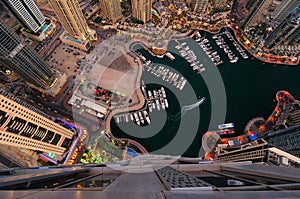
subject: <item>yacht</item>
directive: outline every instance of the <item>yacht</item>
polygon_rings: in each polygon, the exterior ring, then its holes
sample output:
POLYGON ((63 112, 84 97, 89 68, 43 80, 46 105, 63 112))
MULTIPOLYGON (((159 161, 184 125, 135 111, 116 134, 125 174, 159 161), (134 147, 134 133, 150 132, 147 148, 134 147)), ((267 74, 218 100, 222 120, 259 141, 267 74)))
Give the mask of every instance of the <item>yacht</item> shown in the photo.
POLYGON ((149 99, 147 102, 148 107, 150 112, 152 112, 152 103, 149 99))
POLYGON ((227 124, 222 124, 218 125, 218 128, 221 130, 230 128, 234 128, 234 123, 225 123, 227 124))
POLYGON ((156 106, 158 111, 160 111, 160 107, 159 100, 158 99, 154 100, 156 101, 156 106))
POLYGON ((142 124, 144 124, 144 119, 141 112, 139 110, 138 115, 142 124))
POLYGON ((165 107, 168 108, 169 107, 168 102, 168 101, 165 97, 164 102, 165 100, 165 107))
POLYGON ((166 55, 169 59, 173 61, 174 59, 175 61, 175 57, 169 52, 167 52, 166 55))
POLYGON ((140 122, 139 117, 137 113, 134 113, 135 123, 136 121, 137 125, 140 125, 140 122))
POLYGON ((162 109, 166 110, 165 109, 166 107, 165 106, 164 99, 162 98, 160 98, 160 102, 162 109))
POLYGON ((151 91, 148 91, 148 95, 149 99, 152 99, 152 95, 151 91))
POLYGON ((164 87, 161 87, 162 97, 165 98, 166 98, 166 93, 164 87))
POLYGON ((130 114, 130 118, 132 122, 134 119, 134 118, 133 114, 130 114))
POLYGON ((181 87, 180 85, 180 89, 181 91, 184 87, 187 81, 185 78, 182 82, 181 87))
POLYGON ((151 122, 148 112, 145 110, 143 110, 143 114, 145 118, 147 123, 150 124, 151 124, 151 122))

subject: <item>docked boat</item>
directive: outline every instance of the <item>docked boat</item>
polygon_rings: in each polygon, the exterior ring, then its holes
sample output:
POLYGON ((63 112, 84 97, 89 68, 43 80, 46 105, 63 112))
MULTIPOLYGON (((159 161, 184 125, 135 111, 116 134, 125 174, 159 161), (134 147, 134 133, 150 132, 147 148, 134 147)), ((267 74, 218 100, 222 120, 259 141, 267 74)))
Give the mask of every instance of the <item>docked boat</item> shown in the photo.
POLYGON ((148 95, 149 99, 152 99, 152 95, 151 91, 148 91, 148 95))
POLYGON ((236 63, 238 61, 238 57, 234 57, 234 58, 230 60, 230 63, 236 63))
POLYGON ((184 87, 187 81, 185 78, 182 82, 181 86, 180 86, 179 90, 182 90, 184 87))
POLYGON ((141 112, 138 112, 138 115, 140 120, 143 125, 144 123, 144 119, 141 112))
POLYGON ((173 61, 174 59, 175 61, 175 57, 169 52, 167 52, 166 55, 169 59, 173 61))
POLYGON ((165 107, 168 108, 169 107, 168 102, 168 101, 165 97, 164 102, 165 100, 165 107))
POLYGON ((166 110, 165 109, 166 107, 165 106, 164 99, 162 98, 160 98, 160 102, 162 109, 166 110))
POLYGON ((165 98, 166 98, 166 93, 164 87, 161 87, 162 97, 165 98))
POLYGON ((150 124, 151 124, 151 122, 148 112, 145 110, 143 110, 143 113, 147 123, 150 124))
POLYGON ((133 114, 130 114, 130 118, 132 122, 134 119, 134 118, 133 114))
POLYGON ((221 130, 230 128, 234 128, 234 123, 226 123, 224 124, 217 125, 219 126, 217 127, 221 130))
POLYGON ((136 121, 137 125, 140 125, 140 122, 139 117, 137 113, 134 113, 135 123, 136 121))
POLYGON ((152 103, 149 99, 149 101, 147 101, 147 104, 150 112, 152 112, 152 103))
POLYGON ((156 106, 158 111, 160 111, 160 104, 158 99, 154 100, 156 101, 156 106))

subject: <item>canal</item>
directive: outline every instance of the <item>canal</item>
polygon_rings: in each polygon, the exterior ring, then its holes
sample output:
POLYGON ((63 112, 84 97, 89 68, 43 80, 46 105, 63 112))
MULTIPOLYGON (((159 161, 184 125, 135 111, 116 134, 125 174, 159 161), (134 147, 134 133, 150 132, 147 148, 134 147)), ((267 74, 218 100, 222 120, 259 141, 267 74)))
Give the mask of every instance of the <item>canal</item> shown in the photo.
POLYGON ((189 47, 194 51, 200 61, 207 70, 203 73, 199 74, 190 67, 188 62, 183 58, 175 47, 177 44, 174 40, 170 42, 168 49, 174 56, 176 60, 172 61, 167 58, 160 59, 152 56, 145 51, 139 44, 135 46, 146 58, 152 60, 152 66, 162 66, 186 78, 189 81, 181 91, 171 84, 157 77, 145 68, 143 72, 142 79, 146 85, 146 90, 157 90, 163 86, 166 91, 169 104, 169 108, 164 111, 153 110, 150 114, 151 124, 147 126, 139 126, 132 122, 124 122, 116 123, 113 119, 111 122, 111 131, 116 137, 132 139, 140 143, 150 152, 154 154, 185 155, 183 156, 196 157, 202 154, 200 151, 202 135, 209 130, 217 130, 217 125, 226 122, 233 122, 236 126, 237 134, 243 134, 245 126, 249 120, 255 117, 263 117, 266 119, 272 112, 276 104, 275 99, 275 95, 278 90, 286 90, 292 94, 296 99, 300 99, 300 68, 296 66, 282 66, 271 64, 262 63, 261 61, 251 58, 245 60, 239 54, 226 36, 222 36, 232 50, 239 58, 238 62, 233 64, 229 62, 226 54, 218 47, 210 34, 201 31, 201 35, 206 37, 210 41, 210 45, 217 51, 224 63, 216 67, 199 45, 192 39, 186 39, 177 41, 181 43, 186 42, 189 47), (202 96, 206 98, 205 102, 200 106, 188 111, 177 120, 169 119, 173 116, 179 113, 183 107, 193 104, 202 96))

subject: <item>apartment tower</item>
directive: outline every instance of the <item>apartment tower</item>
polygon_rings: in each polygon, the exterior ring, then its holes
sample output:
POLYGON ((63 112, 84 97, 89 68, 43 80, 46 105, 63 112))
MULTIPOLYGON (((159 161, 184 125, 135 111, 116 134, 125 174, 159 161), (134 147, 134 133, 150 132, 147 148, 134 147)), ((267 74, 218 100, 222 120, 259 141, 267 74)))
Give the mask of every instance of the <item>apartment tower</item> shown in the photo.
POLYGON ((1 91, 0 96, 0 144, 6 145, 45 152, 51 152, 55 154, 60 155, 64 154, 72 142, 72 139, 74 135, 74 132, 54 122, 48 118, 38 112, 23 105, 20 100, 6 96, 1 91))
POLYGON ((150 21, 152 17, 152 0, 133 0, 131 1, 132 5, 132 16, 137 19, 144 22, 144 23, 150 21))
POLYGON ((0 20, 0 60, 6 64, 10 68, 24 78, 28 82, 33 84, 38 87, 45 89, 52 85, 52 84, 55 79, 55 74, 50 68, 42 59, 37 56, 37 54, 24 43, 21 40, 18 35, 11 30, 4 24, 0 20))
POLYGON ((9 9, 20 23, 25 27, 31 31, 36 33, 39 29, 45 22, 45 18, 35 3, 34 0, 5 0, 4 3, 9 9))
POLYGON ((99 0, 99 1, 101 8, 102 12, 102 16, 107 19, 114 23, 119 20, 123 17, 122 12, 121 5, 119 0, 99 0))

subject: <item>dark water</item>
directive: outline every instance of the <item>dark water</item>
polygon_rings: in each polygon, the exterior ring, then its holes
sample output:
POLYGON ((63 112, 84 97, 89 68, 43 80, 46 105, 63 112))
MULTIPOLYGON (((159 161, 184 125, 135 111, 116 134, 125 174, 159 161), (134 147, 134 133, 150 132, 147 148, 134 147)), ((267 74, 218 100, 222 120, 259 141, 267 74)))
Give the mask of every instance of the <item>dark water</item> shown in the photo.
MULTIPOLYGON (((235 123, 238 134, 242 134, 245 126, 248 121, 254 117, 262 117, 267 118, 271 113, 276 103, 274 101, 276 92, 283 89, 288 91, 296 98, 300 99, 300 68, 293 66, 276 66, 272 64, 265 64, 257 60, 248 59, 246 60, 239 56, 239 61, 234 64, 229 63, 227 57, 222 50, 218 48, 209 34, 206 35, 214 49, 218 51, 224 63, 218 66, 214 66, 210 60, 204 53, 194 40, 190 39, 184 40, 197 55, 201 63, 203 63, 207 71, 199 75, 191 69, 187 61, 179 55, 178 51, 174 48, 177 44, 173 41, 169 44, 169 49, 176 58, 173 62, 167 58, 161 59, 153 57, 143 50, 139 50, 147 59, 151 59, 154 64, 162 65, 169 68, 184 76, 189 82, 181 92, 173 86, 145 70, 143 74, 142 78, 147 86, 147 90, 159 89, 161 85, 165 87, 169 103, 169 108, 165 111, 159 111, 155 110, 149 114, 152 122, 150 126, 142 127, 138 126, 132 122, 116 124, 113 119, 111 129, 114 135, 121 138, 126 137, 137 141, 143 145, 147 150, 156 154, 185 155, 183 156, 195 157, 199 155, 202 135, 209 130, 216 130, 218 124, 225 122, 233 122, 235 123), (195 103, 199 97, 205 96, 206 100, 201 106, 189 111, 177 121, 170 120, 170 116, 177 114, 183 106, 189 105, 195 103)), ((239 55, 233 46, 232 51, 237 55, 239 55)), ((229 42, 224 34, 224 40, 229 42)))

